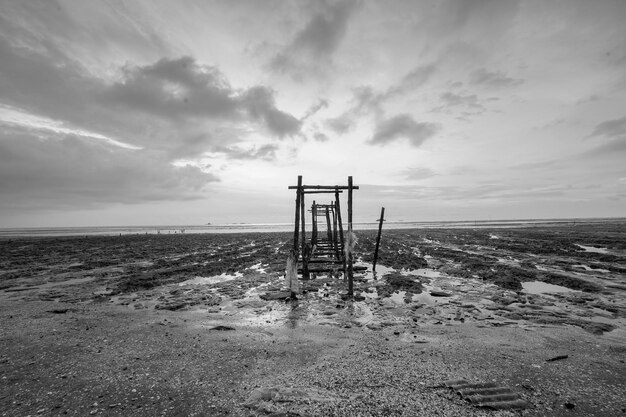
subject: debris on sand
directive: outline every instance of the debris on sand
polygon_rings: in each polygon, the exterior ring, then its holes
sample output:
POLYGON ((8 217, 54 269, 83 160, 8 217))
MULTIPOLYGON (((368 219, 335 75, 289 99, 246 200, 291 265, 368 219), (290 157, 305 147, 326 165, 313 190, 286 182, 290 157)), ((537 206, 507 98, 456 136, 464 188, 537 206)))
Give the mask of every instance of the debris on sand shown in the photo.
POLYGON ((570 356, 567 355, 559 355, 548 359, 546 359, 546 362, 556 361, 566 359, 570 356))
POLYGON ((529 403, 518 393, 513 392, 511 388, 491 382, 470 383, 464 380, 451 380, 446 382, 442 385, 451 389, 475 406, 498 410, 501 409, 523 409, 528 407, 529 403))
MULTIPOLYGON (((330 402, 342 400, 340 398, 325 390, 301 387, 297 388, 287 387, 261 387, 253 390, 243 406, 250 409, 266 413, 277 413, 284 412, 278 404, 285 405, 290 408, 299 403, 303 403, 308 404, 312 402, 330 402)), ((294 412, 290 409, 289 412, 294 412)))

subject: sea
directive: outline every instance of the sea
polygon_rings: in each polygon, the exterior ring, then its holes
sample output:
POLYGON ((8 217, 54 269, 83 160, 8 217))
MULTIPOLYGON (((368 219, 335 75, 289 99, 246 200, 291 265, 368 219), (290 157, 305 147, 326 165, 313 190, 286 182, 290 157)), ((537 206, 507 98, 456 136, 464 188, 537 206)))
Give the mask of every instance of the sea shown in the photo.
MULTIPOLYGON (((125 226, 73 227, 23 228, 0 228, 0 238, 67 236, 103 236, 126 235, 167 234, 237 233, 280 232, 294 231, 294 223, 238 223, 234 224, 186 225, 159 225, 125 226)), ((626 224, 626 218, 576 218, 574 219, 534 219, 512 220, 478 220, 456 221, 394 221, 384 222, 383 229, 424 229, 447 228, 517 228, 522 227, 571 226, 593 223, 619 223, 626 224)), ((379 227, 378 221, 368 223, 353 223, 353 230, 373 230, 379 227)), ((345 230, 348 225, 344 225, 345 230)))

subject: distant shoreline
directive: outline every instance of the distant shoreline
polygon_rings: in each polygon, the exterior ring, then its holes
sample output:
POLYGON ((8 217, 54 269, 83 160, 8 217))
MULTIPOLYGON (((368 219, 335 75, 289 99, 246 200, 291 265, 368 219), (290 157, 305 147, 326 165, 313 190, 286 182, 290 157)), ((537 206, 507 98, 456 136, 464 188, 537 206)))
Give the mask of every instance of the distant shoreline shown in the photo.
MULTIPOLYGON (((222 233, 254 233, 277 232, 288 232, 293 230, 293 224, 282 223, 268 224, 254 224, 239 223, 235 224, 143 226, 114 226, 92 227, 58 227, 36 228, 0 228, 0 238, 82 236, 146 235, 158 235, 222 233)), ((390 221, 384 223, 384 229, 406 229, 463 228, 510 228, 548 226, 558 226, 597 223, 626 223, 626 218, 583 218, 561 219, 477 220, 453 221, 390 221)), ((354 224, 354 230, 369 230, 378 228, 378 222, 363 222, 354 224)))

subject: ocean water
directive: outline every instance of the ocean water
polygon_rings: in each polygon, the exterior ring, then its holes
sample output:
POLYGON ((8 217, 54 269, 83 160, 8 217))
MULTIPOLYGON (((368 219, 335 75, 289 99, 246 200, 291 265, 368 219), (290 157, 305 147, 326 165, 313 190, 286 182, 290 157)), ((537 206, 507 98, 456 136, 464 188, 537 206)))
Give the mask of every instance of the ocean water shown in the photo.
MULTIPOLYGON (((293 223, 253 224, 240 223, 240 224, 204 225, 129 226, 81 227, 18 228, 6 228, 0 229, 0 238, 31 237, 60 236, 102 236, 142 234, 187 234, 210 233, 240 233, 263 232, 286 232, 293 231, 294 227, 293 223)), ((518 220, 470 221, 419 221, 385 222, 382 229, 447 228, 496 228, 529 227, 588 224, 593 223, 626 223, 626 218, 590 218, 586 219, 540 219, 518 220)), ((370 230, 378 228, 378 221, 369 223, 354 223, 354 230, 370 230)), ((348 225, 344 225, 345 230, 348 225)))

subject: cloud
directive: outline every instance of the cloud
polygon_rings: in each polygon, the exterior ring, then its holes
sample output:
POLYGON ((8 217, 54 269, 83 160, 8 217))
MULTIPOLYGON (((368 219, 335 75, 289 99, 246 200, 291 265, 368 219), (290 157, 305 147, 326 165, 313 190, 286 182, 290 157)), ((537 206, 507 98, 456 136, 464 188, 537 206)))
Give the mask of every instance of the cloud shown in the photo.
POLYGON ((460 107, 469 109, 473 112, 462 111, 462 116, 474 116, 482 113, 485 111, 485 107, 481 103, 477 95, 474 94, 470 95, 464 95, 450 92, 446 92, 440 95, 440 98, 443 104, 433 109, 433 111, 438 112, 442 111, 446 112, 450 112, 456 107, 460 107))
POLYGON ((288 72, 300 77, 304 74, 314 72, 319 66, 320 61, 327 65, 332 55, 337 49, 344 37, 347 29, 349 18, 358 4, 356 1, 340 1, 333 4, 327 5, 308 22, 305 27, 296 34, 294 39, 280 52, 273 57, 269 65, 272 70, 281 73, 288 72))
POLYGON ((386 100, 396 95, 409 92, 418 88, 425 84, 437 70, 437 67, 433 64, 428 64, 430 65, 418 66, 405 75, 398 83, 390 87, 383 95, 386 100))
POLYGON ((262 121, 271 132, 279 137, 296 134, 300 128, 301 122, 293 116, 276 108, 273 90, 263 86, 255 86, 243 91, 238 91, 232 88, 226 79, 216 67, 200 65, 191 57, 186 56, 176 59, 162 59, 152 65, 127 67, 123 71, 123 80, 111 86, 104 94, 109 104, 121 105, 169 119, 192 118, 221 118, 233 120, 243 119, 247 116, 257 121, 262 121))
POLYGON ((250 89, 243 94, 241 100, 242 105, 254 119, 264 120, 268 128, 275 134, 281 138, 288 135, 293 135, 299 132, 301 125, 301 121, 289 114, 276 109, 273 91, 267 87, 257 86, 250 89))
POLYGON ((328 107, 328 101, 324 99, 319 99, 318 102, 312 105, 301 119, 301 121, 304 121, 314 115, 319 111, 323 109, 328 107))
POLYGON ((596 94, 592 94, 590 95, 585 97, 578 100, 575 104, 578 105, 584 104, 592 102, 598 101, 602 98, 600 95, 596 94))
POLYGON ((586 157, 587 156, 603 157, 605 161, 608 158, 619 158, 623 159, 626 155, 626 136, 609 141, 582 154, 586 157))
POLYGON ((222 75, 215 67, 197 65, 193 58, 187 56, 172 60, 164 58, 151 65, 141 66, 128 66, 123 69, 122 80, 109 87, 105 94, 111 104, 116 105, 123 105, 167 118, 211 116, 216 117, 232 117, 237 110, 237 102, 234 92, 222 75))
POLYGON ((404 177, 409 180, 420 180, 432 177, 437 175, 435 171, 429 168, 419 167, 414 167, 403 171, 404 177))
POLYGON ((478 85, 482 85, 492 87, 504 87, 520 85, 524 82, 522 79, 518 79, 512 78, 499 71, 489 71, 484 68, 480 68, 470 73, 469 80, 471 84, 478 85))
POLYGON ((383 120, 377 124, 373 137, 367 142, 374 145, 383 145, 405 137, 412 146, 419 147, 424 141, 433 136, 440 130, 439 125, 426 122, 416 122, 409 114, 401 114, 389 119, 383 120))
MULTIPOLYGON (((93 132, 138 147, 148 147, 169 153, 172 160, 201 154, 217 144, 223 146, 225 141, 232 145, 240 141, 250 130, 251 125, 259 125, 278 139, 300 133, 301 122, 292 115, 277 108, 274 91, 264 86, 252 86, 246 89, 234 89, 217 67, 199 64, 193 57, 163 58, 146 65, 127 64, 121 68, 116 81, 100 78, 66 55, 63 50, 44 38, 37 48, 27 48, 0 33, 0 95, 3 103, 64 125, 71 125, 75 129, 93 132)), ((18 31, 15 36, 21 40, 28 35, 18 31)))
POLYGON ((275 159, 278 146, 274 144, 268 144, 257 147, 253 147, 249 149, 245 149, 238 147, 217 147, 210 153, 221 153, 229 159, 244 160, 250 160, 261 159, 269 161, 275 159))
POLYGON ((319 132, 316 132, 314 135, 314 139, 319 142, 327 142, 329 139, 329 137, 323 133, 319 132))
POLYGON ((349 114, 344 114, 338 117, 327 119, 325 122, 326 126, 333 131, 338 134, 344 134, 351 130, 354 125, 352 118, 349 114))
POLYGON ((35 136, 27 131, 5 127, 0 134, 0 192, 3 196, 1 205, 5 207, 54 208, 70 207, 74 208, 97 207, 119 203, 131 204, 152 201, 188 200, 204 197, 203 191, 210 183, 220 181, 216 176, 191 166, 177 167, 169 163, 166 156, 159 152, 144 150, 133 150, 116 147, 103 142, 86 141, 78 136, 65 133, 50 133, 44 136, 35 136))
POLYGON ((626 135, 626 116, 618 119, 604 121, 596 126, 590 136, 604 136, 610 138, 620 137, 621 136, 626 135))
POLYGON ((354 119, 363 116, 369 115, 373 113, 376 118, 380 119, 384 117, 383 105, 390 100, 401 95, 408 94, 427 83, 431 76, 436 73, 437 69, 436 65, 432 64, 417 66, 405 75, 399 80, 383 91, 378 91, 369 85, 362 85, 352 89, 353 98, 350 108, 336 118, 326 119, 327 126, 335 132, 341 134, 347 133, 355 124, 354 119))

